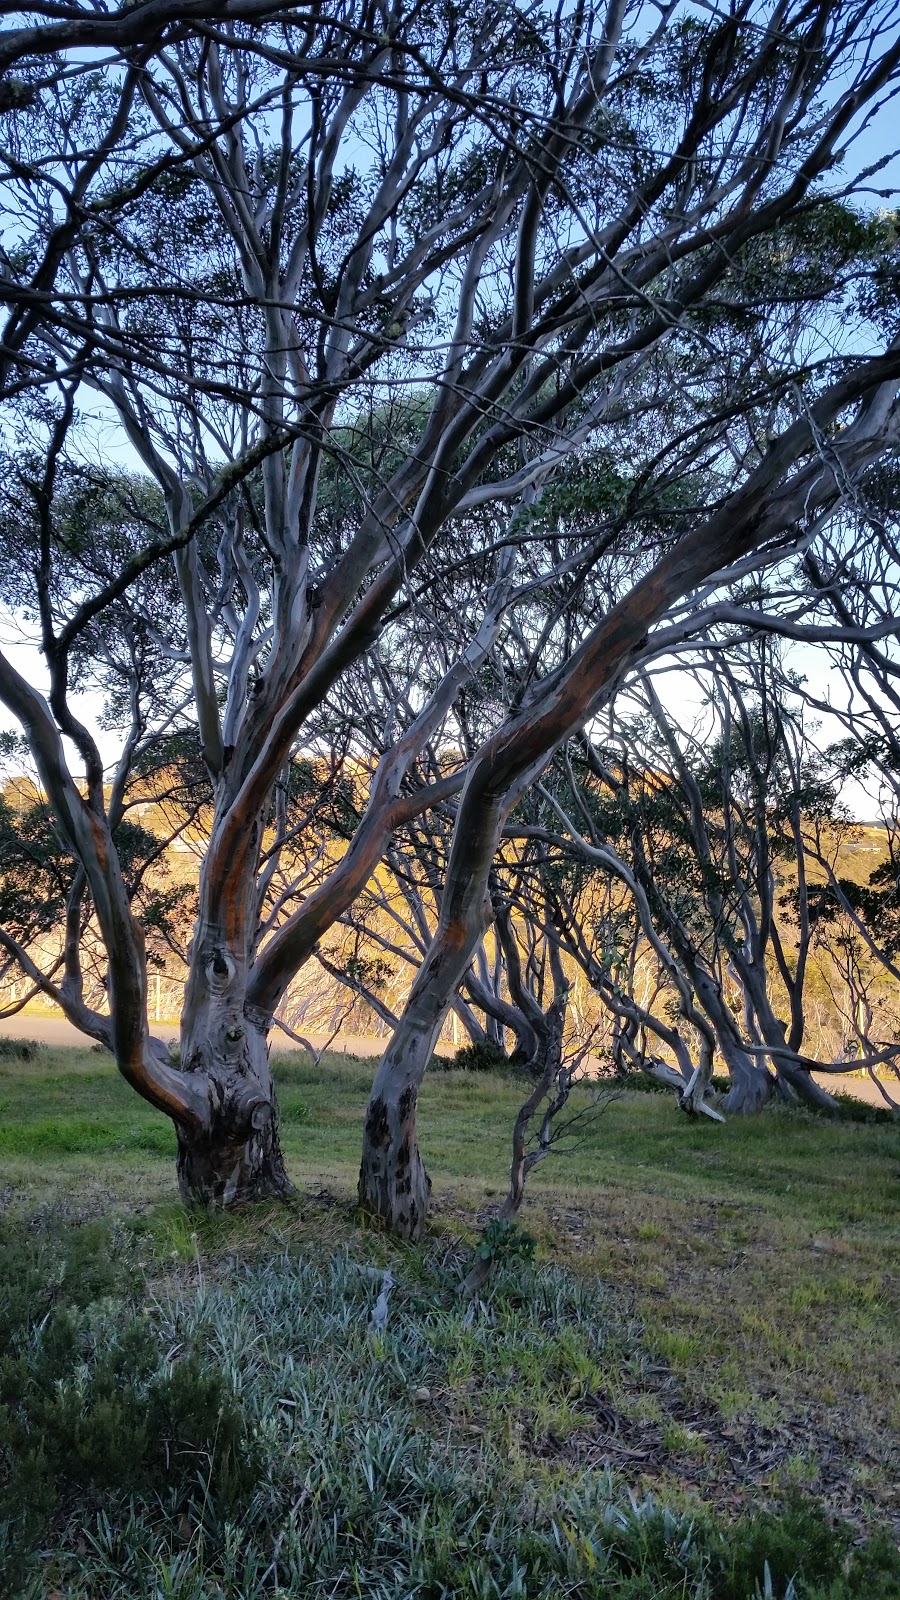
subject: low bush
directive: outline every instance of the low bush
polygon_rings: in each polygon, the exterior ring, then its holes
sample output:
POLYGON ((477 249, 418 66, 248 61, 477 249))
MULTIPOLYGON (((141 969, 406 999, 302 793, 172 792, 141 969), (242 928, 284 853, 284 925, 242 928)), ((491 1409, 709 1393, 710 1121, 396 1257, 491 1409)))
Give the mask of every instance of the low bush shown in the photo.
POLYGON ((225 1515, 243 1503, 255 1480, 257 1464, 242 1412, 227 1378, 188 1343, 167 1350, 146 1311, 124 1293, 125 1253, 108 1228, 93 1224, 31 1236, 0 1232, 0 1544, 0 1595, 21 1595, 35 1540, 71 1506, 92 1513, 109 1499, 140 1491, 166 1495, 173 1510, 189 1502, 200 1483, 225 1515))
POLYGON ((474 1072, 487 1072, 508 1071, 510 1067, 510 1060, 503 1049, 495 1043, 486 1040, 460 1048, 451 1058, 446 1058, 442 1064, 443 1070, 474 1072))
POLYGON ((29 1062, 38 1058, 43 1047, 36 1041, 14 1038, 0 1037, 0 1060, 9 1060, 29 1062))
POLYGON ((613 1074, 609 1080, 617 1087, 630 1092, 662 1094, 672 1095, 673 1091, 663 1084, 640 1070, 613 1074))
MULTIPOLYGON (((657 1093, 674 1095, 673 1089, 644 1072, 637 1070, 621 1074, 616 1074, 612 1081, 617 1085, 630 1091, 657 1093)), ((730 1081, 727 1075, 715 1074, 710 1080, 710 1087, 719 1095, 727 1094, 731 1086, 730 1081)))
MULTIPOLYGON (((885 1105, 881 1106, 870 1104, 844 1091, 833 1093, 833 1097, 837 1102, 841 1119, 862 1123, 875 1123, 888 1124, 896 1121, 898 1114, 885 1105)), ((824 1114, 834 1115, 826 1110, 824 1114)))

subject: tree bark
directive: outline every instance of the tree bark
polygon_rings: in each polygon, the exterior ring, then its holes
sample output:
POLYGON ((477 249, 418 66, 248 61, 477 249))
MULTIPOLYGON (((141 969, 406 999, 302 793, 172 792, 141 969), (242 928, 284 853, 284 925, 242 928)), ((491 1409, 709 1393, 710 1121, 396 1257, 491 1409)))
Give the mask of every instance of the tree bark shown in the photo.
POLYGON ((728 1070, 730 1079, 730 1088, 721 1103, 722 1109, 730 1114, 754 1114, 762 1110, 771 1098, 775 1082, 766 1070, 760 1066, 724 1030, 718 1035, 719 1047, 728 1070))
POLYGON ((384 1225, 395 1237, 414 1242, 421 1238, 426 1220, 431 1183, 418 1149, 416 1128, 418 1086, 421 1079, 421 1058, 430 1054, 432 1041, 430 1037, 404 1035, 400 1053, 388 1051, 379 1068, 367 1109, 358 1190, 360 1205, 368 1215, 384 1225))
POLYGON ((178 1127, 178 1181, 184 1201, 216 1209, 241 1201, 285 1197, 291 1190, 278 1137, 278 1108, 269 1061, 267 1037, 268 1018, 246 1004, 246 966, 208 931, 196 938, 181 1027, 182 1066, 188 1072, 203 1073, 209 1088, 209 1115, 201 1130, 178 1127))
POLYGON ((358 1190, 361 1207, 400 1239, 419 1240, 424 1230, 431 1184, 417 1147, 416 1122, 418 1091, 445 1014, 469 966, 474 951, 489 922, 492 908, 486 894, 486 880, 501 821, 499 802, 479 810, 476 824, 466 841, 468 850, 483 869, 474 894, 467 871, 454 875, 452 858, 438 931, 430 953, 412 987, 404 1015, 377 1069, 367 1109, 358 1190))
POLYGON ((211 1211, 222 1210, 242 1200, 282 1200, 294 1191, 283 1160, 274 1096, 255 1110, 256 1123, 233 1111, 226 1092, 222 1110, 208 1130, 195 1139, 178 1129, 178 1186, 185 1205, 204 1205, 211 1211))
POLYGON ((222 1113, 214 1118, 211 1127, 198 1137, 192 1137, 178 1127, 177 1171, 180 1194, 187 1205, 202 1205, 211 1210, 226 1208, 238 1202, 286 1198, 294 1189, 287 1175, 278 1134, 277 1110, 273 1095, 271 1103, 257 1107, 248 1129, 246 1118, 232 1112, 226 1097, 222 1113))

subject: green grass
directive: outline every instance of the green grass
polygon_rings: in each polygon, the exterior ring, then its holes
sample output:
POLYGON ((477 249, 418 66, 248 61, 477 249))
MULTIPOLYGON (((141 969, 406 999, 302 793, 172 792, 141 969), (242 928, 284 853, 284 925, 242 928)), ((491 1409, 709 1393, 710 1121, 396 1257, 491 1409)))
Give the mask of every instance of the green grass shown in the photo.
MULTIPOLYGON (((900 1527, 896 1494, 900 1408, 898 1403, 900 1146, 894 1125, 830 1121, 787 1110, 721 1126, 685 1119, 666 1096, 626 1094, 600 1115, 575 1149, 544 1164, 532 1178, 522 1222, 538 1238, 538 1272, 554 1263, 591 1294, 607 1284, 619 1355, 598 1365, 577 1329, 563 1330, 553 1344, 554 1379, 541 1357, 535 1390, 528 1360, 496 1345, 490 1382, 482 1350, 458 1328, 444 1358, 453 1402, 418 1419, 467 1450, 472 1440, 565 1484, 606 1468, 643 1502, 648 1493, 680 1512, 736 1516, 802 1489, 861 1531, 900 1527)), ((325 1260, 337 1249, 386 1261, 387 1243, 359 1229, 352 1210, 363 1117, 373 1064, 333 1055, 315 1069, 299 1054, 276 1059, 285 1153, 300 1194, 296 1206, 217 1218, 191 1216, 176 1202, 172 1129, 119 1079, 109 1059, 95 1052, 45 1049, 34 1062, 0 1061, 0 1189, 7 1214, 114 1217, 139 1230, 154 1272, 230 1274, 236 1254, 314 1250, 325 1260)), ((428 1076, 421 1097, 419 1137, 434 1183, 431 1249, 462 1272, 468 1250, 504 1190, 510 1128, 522 1089, 508 1075, 438 1073, 428 1076)), ((404 1283, 426 1270, 415 1253, 389 1253, 404 1283)))
MULTIPOLYGON (((0 1595, 7 1600, 302 1600, 307 1597, 439 1600, 562 1600, 890 1600, 900 1597, 900 1554, 884 1534, 864 1543, 801 1493, 727 1520, 681 1498, 665 1505, 608 1464, 606 1393, 626 1378, 638 1392, 653 1376, 649 1357, 601 1285, 558 1267, 505 1269, 494 1282, 490 1306, 469 1311, 454 1292, 461 1259, 446 1243, 399 1251, 371 1233, 346 1247, 300 1252, 284 1238, 248 1261, 234 1254, 204 1255, 204 1228, 192 1235, 192 1265, 163 1272, 154 1263, 154 1235, 53 1220, 31 1230, 0 1229, 0 1595), (376 1333, 369 1320, 388 1259, 395 1277, 387 1327, 376 1333)), ((699 1434, 670 1421, 664 1448, 683 1456, 697 1452, 699 1434)))

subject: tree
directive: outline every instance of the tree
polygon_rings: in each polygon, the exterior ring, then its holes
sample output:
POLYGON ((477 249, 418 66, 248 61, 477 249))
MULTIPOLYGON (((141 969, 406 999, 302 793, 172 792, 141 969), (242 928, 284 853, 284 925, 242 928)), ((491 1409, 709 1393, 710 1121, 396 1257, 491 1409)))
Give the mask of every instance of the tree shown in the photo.
POLYGON ((459 808, 438 929, 394 1037, 378 1068, 370 1101, 360 1179, 360 1198, 402 1234, 419 1235, 427 1203, 428 1181, 414 1142, 417 1089, 441 1019, 488 922, 486 889, 492 861, 509 812, 561 742, 598 712, 624 672, 655 650, 665 649, 679 630, 650 632, 683 594, 754 551, 770 549, 772 560, 784 552, 784 535, 790 527, 798 540, 807 536, 808 519, 834 509, 840 497, 835 468, 849 476, 870 464, 884 448, 883 417, 897 415, 894 356, 866 363, 826 392, 812 409, 811 418, 794 424, 773 444, 761 464, 715 513, 681 538, 588 635, 563 669, 552 674, 529 698, 529 704, 488 740, 470 767, 459 808), (891 375, 843 432, 831 463, 800 464, 816 444, 816 433, 839 415, 857 384, 868 386, 864 372, 879 380, 887 370, 891 375))
MULTIPOLYGON (((801 719, 802 703, 769 639, 748 646, 731 640, 727 656, 712 654, 707 643, 692 668, 682 667, 678 687, 703 690, 686 717, 662 702, 652 675, 638 675, 604 745, 584 737, 540 788, 544 812, 521 834, 619 885, 625 898, 612 941, 591 915, 597 897, 591 876, 582 885, 574 866, 558 879, 568 949, 620 1022, 614 1045, 617 1064, 644 1068, 679 1090, 684 1109, 700 1109, 716 1051, 732 1082, 722 1106, 729 1112, 758 1110, 775 1090, 827 1110, 835 1104, 811 1072, 847 1071, 848 1059, 838 1044, 827 1054, 840 1013, 832 989, 828 1019, 819 1015, 816 1042, 809 1043, 810 989, 822 994, 820 953, 827 942, 827 922, 840 916, 839 894, 855 902, 857 942, 868 949, 867 967, 884 978, 892 962, 892 882, 886 905, 880 891, 837 879, 834 864, 853 829, 839 811, 833 758, 816 750, 801 719), (635 990, 638 955, 650 963, 656 979, 641 1002, 635 990), (647 1046, 651 1036, 665 1049, 662 1061, 647 1046)), ((883 1046, 866 1048, 866 1057, 886 1059, 883 1046)))
POLYGON ((127 1080, 177 1124, 182 1190, 213 1203, 286 1189, 265 1036, 293 975, 359 894, 400 823, 461 793, 438 931, 375 1086, 361 1180, 363 1201, 402 1233, 421 1229, 427 1184, 415 1151, 415 1091, 437 1027, 482 935, 490 864, 507 815, 557 745, 601 706, 621 672, 663 641, 647 635, 685 595, 757 550, 766 561, 804 541, 837 509, 892 436, 900 351, 871 356, 871 329, 842 357, 829 344, 881 250, 880 233, 844 204, 853 183, 823 184, 868 107, 893 92, 900 54, 868 6, 808 4, 659 22, 619 2, 562 14, 499 2, 472 8, 346 4, 240 26, 160 10, 157 35, 111 18, 115 59, 47 81, 39 62, 20 58, 29 93, 14 109, 4 184, 16 203, 16 241, 6 258, 10 464, 30 505, 8 518, 7 558, 30 577, 15 598, 35 619, 51 680, 47 699, 2 659, 0 696, 20 722, 109 959, 110 1020, 79 1016, 109 1037, 127 1080), (70 704, 74 682, 109 683, 108 628, 146 642, 131 670, 122 771, 176 720, 197 730, 212 812, 182 1022, 181 1069, 175 1069, 148 1033, 144 944, 122 868, 98 744, 70 704), (460 554, 480 572, 464 632, 423 694, 414 683, 390 722, 354 838, 314 893, 268 920, 273 854, 288 838, 295 758, 327 728, 330 700, 355 672, 376 681, 381 651, 414 662, 423 588, 459 570, 460 554), (60 526, 65 483, 112 419, 145 484, 123 504, 121 547, 93 551, 60 526), (432 757, 463 686, 480 662, 530 655, 483 717, 475 754, 435 773, 432 757), (591 521, 571 517, 560 549, 566 464, 591 449, 599 465, 591 521), (71 739, 85 772, 84 791, 68 766, 63 738, 71 739), (536 592, 547 592, 543 626, 534 633, 536 592))

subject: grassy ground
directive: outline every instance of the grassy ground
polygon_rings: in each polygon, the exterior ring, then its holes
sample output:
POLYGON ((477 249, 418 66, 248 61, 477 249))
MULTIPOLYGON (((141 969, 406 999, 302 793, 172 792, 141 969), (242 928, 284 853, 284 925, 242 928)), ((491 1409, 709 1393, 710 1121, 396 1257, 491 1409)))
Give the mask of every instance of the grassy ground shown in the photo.
MULTIPOLYGON (((554 1380, 533 1384, 519 1353, 498 1407, 479 1357, 457 1342, 439 1391, 418 1423, 454 1440, 482 1439, 567 1481, 601 1470, 676 1507, 708 1506, 731 1517, 797 1489, 810 1492, 861 1532, 900 1527, 897 1493, 900 1425, 897 1202, 900 1195, 900 1152, 896 1126, 825 1121, 789 1111, 723 1127, 683 1119, 667 1096, 628 1093, 599 1115, 576 1149, 545 1164, 533 1178, 523 1221, 539 1241, 539 1261, 557 1260, 578 1282, 607 1284, 619 1337, 615 1358, 597 1362, 574 1334, 553 1345, 554 1380)), ((33 1062, 0 1061, 0 1193, 7 1216, 97 1216, 138 1220, 157 1264, 188 1259, 201 1273, 244 1244, 256 1252, 347 1247, 366 1260, 392 1261, 398 1279, 409 1278, 411 1257, 358 1230, 351 1213, 362 1121, 372 1064, 334 1056, 314 1070, 296 1053, 277 1062, 285 1152, 300 1193, 295 1208, 214 1221, 188 1217, 175 1202, 172 1130, 120 1081, 107 1057, 90 1051, 44 1049, 33 1062)), ((425 1081, 419 1132, 434 1186, 433 1245, 456 1269, 503 1189, 510 1125, 522 1088, 505 1077, 439 1073, 425 1081)))

